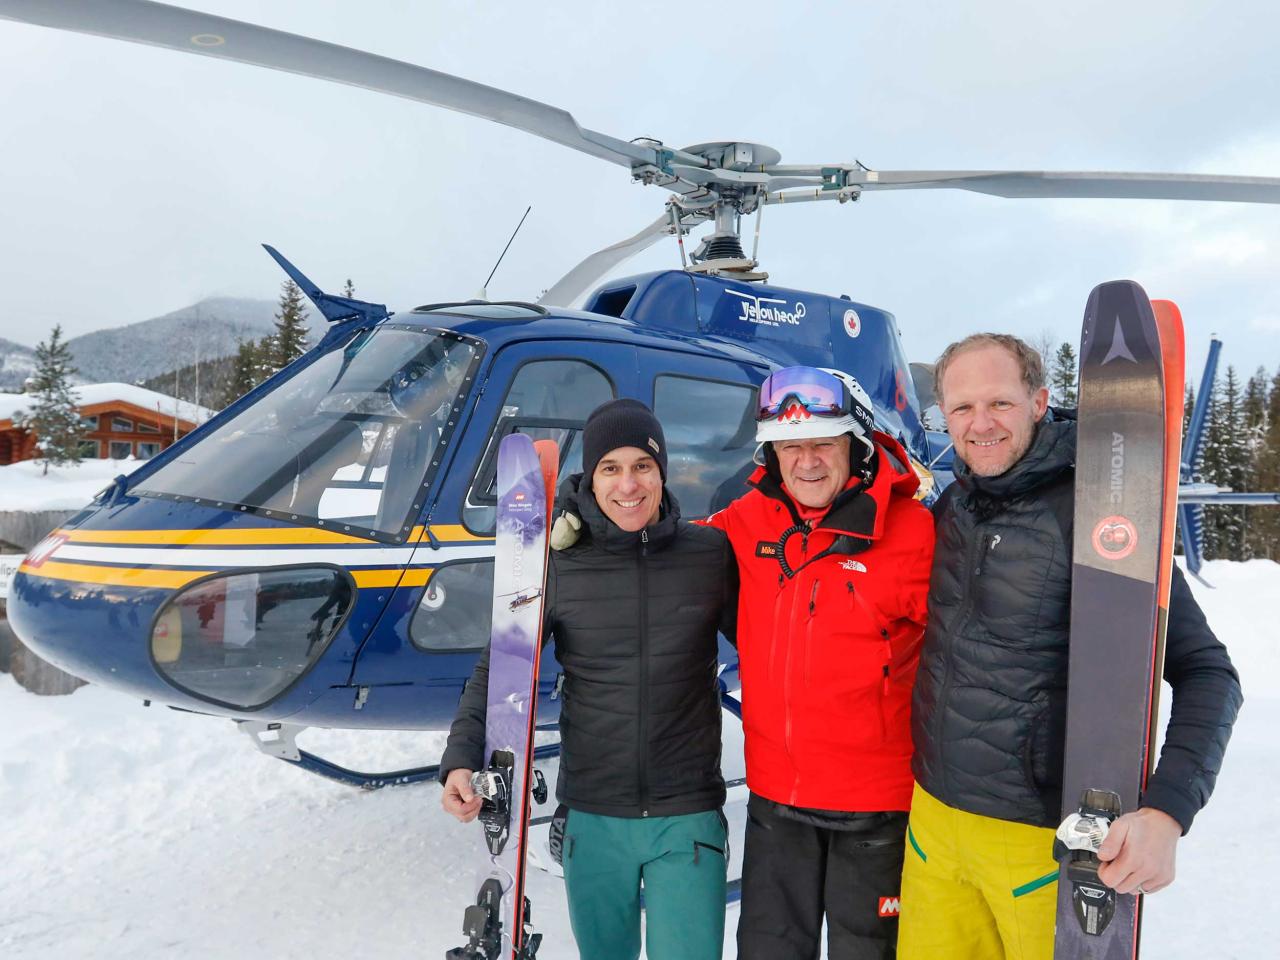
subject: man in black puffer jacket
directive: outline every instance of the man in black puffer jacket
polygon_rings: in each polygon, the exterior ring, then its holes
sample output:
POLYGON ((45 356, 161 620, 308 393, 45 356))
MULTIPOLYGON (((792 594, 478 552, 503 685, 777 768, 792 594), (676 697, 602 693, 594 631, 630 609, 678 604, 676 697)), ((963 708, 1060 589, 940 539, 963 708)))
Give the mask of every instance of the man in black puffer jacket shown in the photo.
MULTIPOLYGON (((1053 953, 1058 867, 1052 857, 1054 830, 1061 816, 1070 612, 1076 424, 1073 414, 1048 410, 1042 362, 1024 342, 1007 335, 977 334, 947 348, 935 368, 938 393, 958 459, 956 479, 935 505, 936 539, 924 642, 912 702, 915 790, 910 818, 899 933, 900 960, 1049 960, 1053 953)), ((1211 793, 1241 700, 1238 678, 1225 649, 1208 626, 1179 569, 1173 568, 1163 677, 1174 687, 1171 715, 1158 767, 1149 780, 1139 809, 1117 818, 1100 852, 1100 879, 1120 892, 1155 892, 1173 881, 1175 846, 1211 793)))
MULTIPOLYGON (((571 923, 581 956, 593 960, 635 960, 640 950, 640 892, 642 880, 647 916, 645 935, 649 956, 710 960, 721 957, 724 924, 726 833, 722 813, 726 788, 720 771, 721 713, 717 675, 719 630, 732 638, 737 607, 737 564, 723 532, 682 522, 675 499, 665 490, 666 450, 661 427, 645 405, 624 398, 604 404, 589 416, 583 432, 583 474, 572 476, 562 488, 559 510, 582 520, 576 544, 550 552, 543 635, 552 639, 564 674, 560 720, 562 747, 556 798, 568 809, 562 851, 571 923)), ((483 766, 488 660, 487 649, 465 689, 441 765, 445 809, 464 822, 475 818, 481 802, 471 793, 471 773, 483 766)))

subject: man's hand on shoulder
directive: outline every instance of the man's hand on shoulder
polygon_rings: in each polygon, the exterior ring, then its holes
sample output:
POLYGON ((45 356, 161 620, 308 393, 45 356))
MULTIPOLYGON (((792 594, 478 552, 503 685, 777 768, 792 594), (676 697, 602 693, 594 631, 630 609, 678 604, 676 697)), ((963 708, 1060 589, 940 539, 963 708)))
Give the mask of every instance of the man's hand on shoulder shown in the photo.
POLYGON ((450 772, 446 778, 442 800, 443 809, 463 823, 471 822, 478 816, 483 800, 474 793, 471 784, 473 770, 458 768, 450 772))
POLYGON ((1168 814, 1153 808, 1143 808, 1115 819, 1098 852, 1099 859, 1103 861, 1098 872, 1099 879, 1122 894, 1139 892, 1153 894, 1174 882, 1176 846, 1182 832, 1180 824, 1168 814))

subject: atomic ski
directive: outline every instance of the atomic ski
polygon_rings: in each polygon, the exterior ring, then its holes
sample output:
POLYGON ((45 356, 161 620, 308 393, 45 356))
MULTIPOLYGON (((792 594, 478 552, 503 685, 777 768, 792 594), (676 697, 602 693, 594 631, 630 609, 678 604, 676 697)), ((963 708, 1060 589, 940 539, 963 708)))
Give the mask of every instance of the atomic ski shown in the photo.
POLYGON ((1180 444, 1183 375, 1181 319, 1174 304, 1162 300, 1155 308, 1137 283, 1117 281, 1095 287, 1087 304, 1082 334, 1074 521, 1073 565, 1066 747, 1063 784, 1064 819, 1055 848, 1061 866, 1054 957, 1058 960, 1132 960, 1137 956, 1141 897, 1119 894, 1099 881, 1097 850, 1115 818, 1135 810, 1151 767, 1171 572, 1180 444))
POLYGON ((524 434, 511 434, 502 440, 498 452, 493 614, 489 658, 485 756, 489 766, 473 776, 473 789, 483 800, 480 816, 491 867, 480 882, 476 902, 465 910, 463 930, 469 942, 446 953, 446 960, 534 960, 542 935, 532 932, 529 901, 524 892, 530 798, 544 803, 547 789, 540 771, 533 769, 533 744, 550 516, 556 481, 558 450, 553 441, 539 441, 536 445, 524 434))

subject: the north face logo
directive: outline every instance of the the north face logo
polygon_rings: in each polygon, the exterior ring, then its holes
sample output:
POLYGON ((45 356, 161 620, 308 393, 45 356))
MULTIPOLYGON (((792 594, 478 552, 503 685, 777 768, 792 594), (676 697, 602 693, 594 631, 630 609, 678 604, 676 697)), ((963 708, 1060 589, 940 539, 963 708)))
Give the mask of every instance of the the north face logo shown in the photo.
POLYGON ((848 559, 840 563, 840 568, 851 571, 866 573, 867 569, 864 564, 854 559, 848 559))
POLYGON ((900 897, 880 897, 878 905, 878 917, 885 918, 898 917, 900 910, 900 897))

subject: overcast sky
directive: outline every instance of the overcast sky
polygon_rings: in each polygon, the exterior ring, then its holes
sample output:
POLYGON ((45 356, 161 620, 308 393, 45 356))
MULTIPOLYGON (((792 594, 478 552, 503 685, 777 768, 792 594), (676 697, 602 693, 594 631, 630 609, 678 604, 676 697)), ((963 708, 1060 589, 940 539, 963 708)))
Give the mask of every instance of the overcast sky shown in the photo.
MULTIPOLYGON (((626 170, 507 128, 396 98, 248 66, 0 21, 0 336, 33 346, 59 321, 70 335, 156 316, 213 294, 274 298, 282 276, 258 245, 270 241, 328 290, 353 277, 358 295, 399 308, 474 295, 527 204, 534 210, 490 288, 492 298, 533 298, 582 257, 639 229, 659 214, 666 193, 630 183, 626 170)), ((677 146, 721 138, 759 141, 779 149, 785 163, 862 161, 877 169, 999 169, 1126 170, 1280 175, 1279 4, 1253 0, 1227 5, 1175 0, 870 4, 689 3, 646 8, 612 2, 324 2, 320 0, 192 0, 188 6, 433 67, 564 108, 583 126, 624 139, 647 135, 677 146)), ((1225 358, 1244 371, 1280 365, 1280 207, 1198 203, 1008 200, 950 191, 871 193, 855 204, 812 204, 766 210, 760 259, 777 284, 849 296, 895 312, 911 359, 932 359, 950 339, 983 327, 1076 341, 1087 292, 1100 281, 1125 277, 1181 304, 1188 326, 1188 363, 1197 378, 1212 330, 1226 339, 1225 358)), ((623 273, 679 265, 672 240, 629 262, 623 273)))

